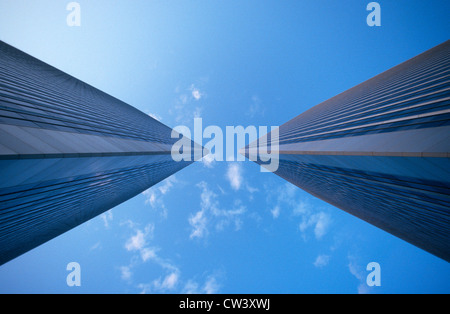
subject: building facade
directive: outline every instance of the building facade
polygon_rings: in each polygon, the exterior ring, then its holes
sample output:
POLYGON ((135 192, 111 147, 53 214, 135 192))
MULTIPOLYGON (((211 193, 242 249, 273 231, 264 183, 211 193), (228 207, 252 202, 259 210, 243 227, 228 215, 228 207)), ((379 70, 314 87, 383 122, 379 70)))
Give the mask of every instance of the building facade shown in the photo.
MULTIPOLYGON (((450 40, 403 63, 316 106, 279 127, 279 167, 276 174, 313 195, 396 236, 441 258, 450 262, 450 40)), ((246 155, 257 147, 274 147, 269 135, 267 142, 252 143, 244 150, 246 155)))
POLYGON ((11 46, 0 41, 0 265, 104 212, 138 194, 190 164, 190 162, 175 162, 171 157, 171 148, 176 139, 171 138, 172 129, 129 105, 11 46))

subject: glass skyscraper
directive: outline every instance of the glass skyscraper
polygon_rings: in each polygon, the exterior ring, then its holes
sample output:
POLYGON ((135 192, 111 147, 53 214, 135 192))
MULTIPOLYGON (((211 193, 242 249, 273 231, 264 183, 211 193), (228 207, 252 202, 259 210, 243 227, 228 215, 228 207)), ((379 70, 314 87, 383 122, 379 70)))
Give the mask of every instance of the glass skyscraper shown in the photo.
MULTIPOLYGON (((450 262, 450 40, 364 82, 316 106, 279 127, 279 167, 276 174, 321 199, 392 234, 450 262)), ((274 145, 268 137, 267 142, 251 143, 244 151, 247 157, 257 147, 270 147, 274 145)))
POLYGON ((125 103, 5 43, 0 41, 0 265, 98 215, 136 195, 191 163, 189 162, 174 162, 171 157, 171 146, 177 139, 171 139, 172 129, 125 103))

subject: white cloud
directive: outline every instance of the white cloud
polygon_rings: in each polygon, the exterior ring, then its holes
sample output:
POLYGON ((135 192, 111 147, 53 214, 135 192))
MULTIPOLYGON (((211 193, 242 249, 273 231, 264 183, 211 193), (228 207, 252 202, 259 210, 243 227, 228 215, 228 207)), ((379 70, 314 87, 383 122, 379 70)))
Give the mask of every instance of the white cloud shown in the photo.
POLYGON ((188 280, 185 285, 182 293, 185 294, 199 294, 199 290, 198 283, 192 280, 188 280))
POLYGON ((130 237, 126 242, 125 247, 127 251, 139 251, 141 258, 145 261, 149 259, 152 255, 151 250, 147 246, 147 239, 153 237, 154 228, 154 224, 148 224, 143 230, 137 229, 136 234, 130 237))
POLYGON ((330 215, 326 213, 322 212, 319 213, 314 215, 316 221, 314 229, 314 232, 316 239, 320 239, 327 233, 329 225, 330 225, 331 221, 330 215))
POLYGON ((198 105, 194 107, 194 103, 197 104, 200 99, 204 98, 206 94, 193 84, 183 92, 178 87, 174 90, 177 95, 174 102, 174 106, 168 110, 169 114, 175 115, 175 122, 185 124, 191 123, 194 118, 200 117, 204 108, 198 105))
POLYGON ((286 208, 291 208, 295 207, 298 202, 296 199, 296 187, 291 184, 287 183, 274 189, 265 185, 266 194, 267 200, 266 198, 267 203, 271 203, 271 199, 275 199, 275 204, 270 210, 271 215, 275 219, 279 217, 283 208, 288 209, 286 208))
POLYGON ((155 249, 146 247, 143 247, 140 251, 141 257, 143 261, 144 262, 145 262, 151 259, 155 259, 157 258, 156 251, 155 249))
POLYGON ((267 186, 265 187, 267 196, 267 202, 269 205, 272 201, 272 207, 269 211, 274 219, 278 218, 282 212, 285 213, 290 211, 292 215, 300 218, 300 222, 298 226, 304 240, 306 241, 311 230, 318 241, 323 238, 327 233, 332 222, 331 215, 323 210, 319 210, 297 195, 298 188, 290 183, 286 183, 285 185, 274 189, 267 186))
POLYGON ((214 213, 217 209, 218 204, 216 200, 216 194, 208 188, 207 183, 203 181, 196 185, 201 188, 202 192, 200 196, 201 200, 200 207, 202 208, 189 218, 189 223, 193 228, 189 238, 201 238, 205 236, 208 232, 207 227, 207 219, 206 215, 210 212, 214 213))
POLYGON ((200 188, 201 188, 202 192, 200 196, 201 200, 201 206, 202 210, 210 210, 213 212, 217 211, 218 202, 216 201, 217 195, 211 190, 210 190, 206 182, 204 181, 203 181, 196 185, 200 188))
POLYGON ((132 273, 129 266, 123 266, 121 267, 120 268, 121 274, 121 278, 124 280, 130 280, 132 275, 132 273))
POLYGON ((202 238, 208 234, 208 225, 210 222, 215 224, 216 229, 220 231, 230 224, 235 225, 235 230, 239 230, 242 226, 242 221, 239 217, 247 211, 245 207, 238 199, 234 203, 232 209, 227 210, 219 208, 218 195, 209 188, 206 182, 203 181, 196 185, 202 190, 200 197, 201 200, 200 205, 201 209, 189 217, 189 224, 191 225, 192 229, 190 236, 191 239, 196 238, 202 238))
POLYGON ((248 193, 248 198, 251 202, 254 198, 253 194, 260 191, 258 190, 260 189, 250 186, 246 181, 245 186, 248 193))
POLYGON ((109 228, 109 221, 110 223, 113 219, 113 217, 112 210, 110 210, 104 213, 100 216, 104 224, 105 228, 109 228))
POLYGON ((188 99, 188 96, 185 94, 183 94, 179 96, 179 100, 183 105, 187 103, 188 99))
POLYGON ((297 216, 302 215, 304 215, 308 213, 308 208, 306 202, 300 201, 295 206, 293 210, 293 214, 297 216))
POLYGON ((220 287, 215 277, 211 276, 210 276, 205 283, 203 290, 206 294, 213 294, 217 293, 220 287))
POLYGON ((193 85, 195 84, 192 84, 190 88, 192 97, 197 101, 201 99, 203 95, 203 94, 198 88, 193 85))
POLYGON ((164 179, 163 184, 158 187, 158 189, 161 193, 163 195, 167 194, 172 187, 173 187, 173 183, 176 183, 177 181, 175 177, 176 176, 170 176, 172 177, 168 177, 165 181, 164 179))
POLYGON ((101 244, 100 242, 96 242, 90 249, 90 251, 93 251, 98 249, 101 248, 101 244))
POLYGON ((358 286, 357 287, 358 294, 366 294, 370 293, 370 290, 366 283, 366 275, 362 267, 356 262, 356 258, 354 256, 350 256, 348 257, 349 261, 348 268, 351 274, 356 277, 356 278, 359 282, 358 286))
POLYGON ((351 274, 357 278, 358 280, 362 281, 363 279, 362 271, 361 269, 355 262, 351 261, 350 261, 348 265, 348 268, 351 274))
POLYGON ((148 284, 141 283, 136 286, 141 290, 140 293, 141 294, 146 294, 150 292, 151 292, 151 286, 152 285, 148 284))
POLYGON ((315 267, 320 268, 324 267, 329 264, 330 256, 326 255, 318 255, 316 259, 314 263, 313 263, 315 267))
POLYGON ((145 204, 149 204, 153 207, 157 206, 156 205, 156 195, 155 191, 150 188, 141 193, 146 197, 145 202, 145 204))
MULTIPOLYGON (((180 272, 178 268, 172 265, 171 264, 170 270, 162 277, 155 279, 149 283, 141 283, 136 286, 141 290, 141 294, 151 293, 158 292, 165 292, 173 290, 179 285, 180 279, 180 272)), ((158 261, 157 265, 158 264, 164 268, 164 263, 159 263, 158 261)))
POLYGON ((196 100, 200 100, 202 96, 202 95, 198 89, 194 89, 193 91, 192 89, 192 95, 196 100))
POLYGON ((256 95, 253 95, 251 98, 251 103, 248 108, 246 114, 246 115, 251 117, 252 118, 258 115, 264 115, 265 111, 261 103, 261 99, 256 95))
POLYGON ((149 116, 154 119, 158 121, 161 121, 162 119, 162 117, 156 114, 152 113, 148 113, 149 116))
POLYGON ((200 210, 194 215, 189 218, 189 223, 192 227, 193 229, 190 235, 190 238, 200 238, 207 234, 207 229, 207 222, 204 211, 200 210))
POLYGON ((232 189, 236 191, 239 190, 243 181, 242 173, 242 169, 240 165, 237 163, 229 163, 228 168, 226 176, 229 182, 232 189))
POLYGON ((369 294, 370 292, 370 290, 368 286, 364 283, 360 283, 357 288, 358 294, 369 294))
POLYGON ((167 289, 173 289, 177 283, 178 281, 178 274, 176 273, 172 273, 167 276, 166 277, 163 282, 162 286, 167 289))
POLYGON ((202 113, 203 109, 202 108, 197 106, 197 108, 196 106, 193 114, 193 118, 201 118, 202 113))
MULTIPOLYGON (((175 293, 179 292, 184 293, 209 293, 211 294, 219 292, 220 286, 216 276, 207 276, 203 284, 199 284, 196 280, 190 279, 183 283, 180 269, 168 259, 161 258, 157 253, 158 249, 149 247, 149 240, 153 238, 154 228, 154 224, 149 224, 143 229, 136 228, 137 224, 129 221, 125 224, 135 229, 132 236, 126 241, 125 246, 127 251, 140 253, 141 260, 138 255, 134 255, 129 265, 119 267, 121 278, 139 289, 141 294, 150 293, 175 293), (134 283, 133 277, 138 277, 133 275, 135 268, 148 261, 151 261, 163 270, 163 274, 148 282, 134 283)), ((215 202, 206 195, 203 200, 209 207, 215 202)))
POLYGON ((309 213, 302 215, 302 221, 299 225, 299 228, 302 233, 304 233, 311 227, 313 227, 314 232, 316 239, 320 239, 326 234, 329 224, 330 226, 331 219, 329 215, 323 212, 313 214, 309 213))
POLYGON ((120 222, 119 226, 120 225, 121 226, 125 225, 129 228, 134 229, 136 226, 134 222, 129 219, 128 220, 120 222))
POLYGON ((147 224, 144 229, 136 228, 137 224, 129 220, 126 224, 131 228, 135 229, 133 235, 126 240, 125 247, 127 251, 140 253, 138 255, 134 255, 130 264, 129 265, 120 267, 121 277, 123 280, 130 281, 133 273, 133 268, 138 267, 140 263, 138 262, 144 263, 151 261, 163 269, 165 273, 165 276, 154 280, 150 283, 141 283, 136 286, 141 289, 141 293, 145 293, 155 291, 163 291, 172 290, 178 285, 180 274, 178 267, 168 260, 160 257, 157 252, 160 249, 149 246, 149 241, 154 237, 154 224, 147 224))
POLYGON ((247 191, 251 194, 258 192, 259 192, 259 189, 257 188, 255 188, 251 186, 247 183, 246 186, 247 191))
POLYGON ((209 154, 205 156, 201 159, 202 164, 206 167, 209 168, 213 168, 215 163, 214 155, 213 154, 209 154))
POLYGON ((156 200, 156 196, 152 189, 153 188, 150 188, 146 190, 141 193, 146 197, 145 202, 146 204, 150 204, 150 205, 154 206, 155 200, 156 200))
POLYGON ((278 205, 274 207, 271 211, 271 213, 274 219, 278 218, 280 214, 280 205, 279 207, 278 205))
POLYGON ((149 205, 160 212, 162 217, 167 218, 168 212, 164 202, 164 197, 172 188, 174 184, 178 182, 175 176, 172 175, 160 183, 142 192, 145 198, 145 204, 149 205))
MULTIPOLYGON (((160 256, 160 248, 151 247, 155 231, 155 227, 153 223, 148 224, 143 228, 137 223, 129 220, 121 224, 133 229, 129 238, 125 242, 124 248, 128 251, 134 253, 129 265, 123 266, 119 268, 121 278, 129 284, 138 289, 140 293, 180 293, 203 294, 214 294, 219 292, 221 286, 220 279, 223 275, 220 271, 213 274, 207 273, 188 279, 183 279, 181 269, 170 260, 160 256), (153 265, 160 268, 161 274, 142 282, 136 282, 139 266, 145 264, 147 269, 153 265), (148 265, 150 261, 152 264, 148 265)), ((210 190, 206 182, 202 182, 197 185, 201 190, 201 213, 208 217, 207 222, 212 221, 218 225, 223 222, 233 224, 239 224, 239 217, 246 211, 240 201, 236 199, 231 210, 224 210, 219 208, 219 203, 217 199, 217 194, 210 190)), ((139 275, 139 280, 143 279, 139 275)), ((203 232, 207 232, 206 228, 203 232)))
POLYGON ((129 239, 128 240, 125 246, 128 251, 133 251, 142 249, 145 245, 146 244, 144 236, 144 233, 140 230, 138 230, 136 234, 129 239))
POLYGON ((192 279, 187 281, 182 291, 183 294, 217 294, 220 288, 220 284, 218 282, 216 277, 212 276, 208 276, 202 286, 201 287, 199 283, 192 279))
POLYGON ((153 285, 154 289, 158 291, 162 291, 171 290, 175 288, 178 282, 179 278, 179 274, 177 272, 173 272, 169 274, 163 279, 164 280, 158 279, 153 281, 153 285))

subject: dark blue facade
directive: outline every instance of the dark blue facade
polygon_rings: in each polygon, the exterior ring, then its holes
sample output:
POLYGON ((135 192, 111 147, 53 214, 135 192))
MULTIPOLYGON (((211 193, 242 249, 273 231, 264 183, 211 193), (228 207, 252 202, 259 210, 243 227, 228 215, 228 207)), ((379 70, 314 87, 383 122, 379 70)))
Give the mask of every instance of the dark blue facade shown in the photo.
POLYGON ((432 158, 380 156, 330 156, 281 155, 279 168, 276 174, 313 195, 357 217, 425 250, 450 262, 450 180, 449 176, 450 162, 449 158, 432 158))
POLYGON ((171 157, 171 146, 178 139, 172 139, 170 128, 127 104, 87 84, 0 41, 0 265, 108 210, 145 190, 186 166, 191 162, 175 162, 171 157))
MULTIPOLYGON (((441 258, 450 261, 450 40, 405 62, 314 107, 279 127, 279 167, 276 174, 317 197, 396 236, 441 258)), ((267 143, 259 142, 259 146, 277 147, 270 139, 267 143)), ((247 156, 250 148, 255 147, 255 142, 244 151, 247 156)))

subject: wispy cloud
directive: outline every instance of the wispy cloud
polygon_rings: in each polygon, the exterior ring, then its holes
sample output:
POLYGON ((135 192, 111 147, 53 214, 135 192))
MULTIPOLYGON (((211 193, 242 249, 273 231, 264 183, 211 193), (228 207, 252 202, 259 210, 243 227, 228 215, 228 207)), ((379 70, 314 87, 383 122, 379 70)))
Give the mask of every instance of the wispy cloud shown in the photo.
POLYGON ((94 251, 101 248, 101 244, 99 240, 98 242, 96 242, 92 247, 91 245, 90 251, 94 251))
POLYGON ((199 100, 201 99, 203 95, 198 88, 197 88, 192 84, 190 88, 191 90, 191 94, 194 99, 198 101, 199 100))
MULTIPOLYGON (((142 227, 140 223, 128 220, 119 225, 128 227, 132 231, 124 243, 125 250, 133 254, 128 264, 117 268, 121 277, 127 284, 136 288, 141 294, 152 293, 216 293, 220 290, 219 277, 216 275, 209 275, 205 274, 188 279, 183 279, 182 273, 180 267, 169 259, 163 258, 160 254, 161 249, 154 245, 155 227, 154 223, 149 223, 142 227), (160 274, 151 278, 145 278, 142 271, 143 267, 147 270, 153 267, 151 272, 144 273, 153 273, 159 269, 160 274)), ((204 202, 208 202, 207 197, 204 202)))
POLYGON ((140 230, 138 230, 136 234, 137 235, 135 235, 128 239, 127 243, 125 244, 125 248, 129 251, 133 251, 142 249, 146 243, 145 244, 144 233, 140 230))
POLYGON ((144 261, 145 262, 149 260, 157 260, 157 256, 156 251, 158 250, 154 248, 144 247, 140 250, 140 254, 143 262, 144 261))
POLYGON ((126 281, 129 281, 131 279, 132 275, 132 273, 129 266, 121 266, 120 269, 121 274, 121 278, 126 281))
POLYGON ((208 276, 203 284, 201 285, 196 281, 191 279, 186 282, 184 287, 182 291, 182 293, 187 294, 217 294, 220 289, 220 285, 216 276, 208 276))
POLYGON ((176 176, 172 176, 163 181, 163 182, 164 183, 157 188, 160 192, 163 195, 167 194, 172 187, 173 187, 173 183, 176 183, 177 181, 175 177, 176 176))
POLYGON ((205 283, 204 287, 203 289, 206 294, 213 294, 217 293, 220 287, 215 277, 211 276, 210 276, 205 283))
POLYGON ((245 182, 245 187, 247 191, 248 198, 251 202, 254 198, 254 194, 260 191, 259 190, 259 189, 250 185, 248 182, 245 182))
POLYGON ((191 235, 190 233, 190 238, 200 238, 204 237, 207 233, 208 232, 207 227, 207 219, 205 215, 205 211, 204 210, 200 210, 190 217, 188 221, 192 228, 191 235))
POLYGON ((196 106, 193 112, 193 118, 201 118, 203 110, 202 108, 197 106, 197 108, 196 106))
POLYGON ((177 103, 183 105, 185 105, 188 101, 189 97, 188 99, 188 95, 184 94, 181 94, 180 96, 179 94, 178 101, 177 103))
POLYGON ((162 269, 165 275, 153 280, 149 283, 140 283, 136 286, 141 290, 141 293, 170 291, 176 288, 178 283, 181 272, 178 267, 169 260, 163 258, 158 254, 159 248, 150 245, 152 240, 153 240, 155 227, 154 224, 147 224, 143 229, 139 228, 137 223, 129 221, 125 224, 134 230, 133 234, 126 240, 124 247, 127 251, 138 254, 133 256, 129 264, 119 268, 122 279, 131 283, 133 275, 133 270, 141 265, 150 261, 162 269))
POLYGON ((308 211, 308 212, 302 215, 302 221, 299 225, 299 229, 304 235, 308 229, 312 228, 314 232, 315 238, 319 240, 325 235, 331 222, 330 215, 324 212, 312 213, 308 211))
POLYGON ((316 239, 319 240, 323 238, 327 233, 332 222, 331 216, 325 209, 317 208, 309 203, 308 198, 298 196, 299 189, 290 183, 286 183, 285 185, 274 189, 267 186, 265 187, 267 196, 267 203, 272 205, 269 210, 273 218, 275 219, 279 218, 282 213, 288 213, 295 217, 299 217, 300 221, 298 228, 304 240, 307 240, 311 231, 316 239))
POLYGON ((327 266, 329 262, 330 258, 330 256, 328 255, 318 255, 316 259, 313 264, 315 267, 320 268, 327 266))
POLYGON ((159 115, 152 113, 147 113, 149 116, 158 121, 162 121, 162 117, 159 115))
POLYGON ((228 210, 220 208, 218 198, 218 194, 211 190, 206 182, 203 181, 196 185, 201 189, 200 200, 201 198, 200 206, 200 210, 190 216, 189 223, 192 228, 190 235, 190 239, 205 237, 209 232, 208 225, 213 223, 218 231, 222 230, 228 225, 233 224, 236 230, 240 229, 242 225, 241 215, 245 213, 246 209, 244 205, 238 200, 235 201, 231 209, 228 210))
POLYGON ((232 163, 230 163, 227 170, 226 177, 229 182, 232 189, 236 191, 239 190, 243 181, 242 170, 242 168, 240 164, 236 162, 232 163))
POLYGON ((349 261, 348 265, 348 269, 350 272, 359 282, 357 289, 358 294, 366 294, 370 293, 370 288, 366 283, 366 277, 367 275, 362 266, 357 262, 357 258, 354 256, 349 255, 348 257, 349 261))
POLYGON ((251 98, 251 100, 250 105, 249 105, 247 110, 246 115, 252 118, 258 115, 264 115, 265 111, 265 109, 262 104, 262 102, 259 96, 257 95, 253 95, 251 98))
POLYGON ((178 284, 179 278, 179 273, 180 272, 176 271, 168 274, 163 278, 159 278, 153 281, 152 284, 153 290, 163 292, 169 290, 173 290, 176 286, 178 284))
POLYGON ((209 168, 213 168, 216 162, 213 154, 209 154, 205 156, 201 159, 202 164, 206 167, 209 168))
POLYGON ((258 192, 259 192, 259 189, 252 186, 247 183, 245 184, 247 185, 245 185, 248 192, 251 194, 258 192))
POLYGON ((159 211, 163 217, 167 218, 168 212, 163 199, 166 194, 171 190, 174 184, 178 182, 175 176, 172 175, 159 184, 148 189, 142 193, 145 197, 145 204, 149 205, 153 208, 159 211))
POLYGON ((218 293, 221 287, 218 277, 214 275, 210 275, 201 280, 191 278, 187 280, 183 280, 181 273, 178 269, 176 269, 148 283, 141 283, 137 285, 141 294, 152 293, 176 293, 178 292, 184 294, 214 294, 218 293))
POLYGON ((138 251, 140 254, 143 261, 147 260, 153 255, 149 252, 155 251, 147 247, 149 239, 153 237, 154 228, 154 224, 148 224, 143 230, 139 229, 136 230, 134 235, 133 235, 125 242, 125 247, 127 251, 138 251))
POLYGON ((271 210, 272 217, 275 219, 279 217, 280 213, 280 207, 281 206, 277 205, 271 210))
POLYGON ((110 226, 110 221, 111 223, 113 219, 113 215, 112 210, 110 210, 104 213, 100 216, 104 224, 105 228, 109 228, 110 226))
MULTIPOLYGON (((128 220, 120 223, 120 226, 124 226, 132 230, 129 235, 125 240, 123 246, 126 251, 133 254, 132 255, 129 263, 117 268, 121 279, 141 293, 192 293, 209 294, 218 293, 221 287, 221 283, 217 274, 209 274, 195 275, 190 278, 183 278, 181 268, 169 259, 162 257, 161 252, 162 250, 155 245, 155 224, 149 223, 143 226, 141 222, 128 220), (154 273, 160 267, 160 274, 156 276, 152 275, 153 278, 145 278, 147 273, 154 273), (153 271, 142 273, 144 267, 153 271)), ((212 217, 212 221, 218 224, 222 221, 234 221, 235 216, 245 212, 240 206, 239 200, 236 201, 232 210, 223 210, 218 207, 217 195, 209 189, 206 183, 202 182, 198 186, 201 190, 201 207, 206 216, 212 217)), ((165 189, 163 187, 159 192, 164 193, 165 189)))
POLYGON ((168 110, 169 114, 174 115, 176 123, 188 124, 190 122, 195 118, 200 117, 203 111, 203 107, 199 104, 201 99, 205 97, 207 94, 194 84, 192 84, 187 88, 183 90, 178 87, 175 90, 176 95, 173 107, 168 110))
POLYGON ((188 280, 186 283, 182 292, 184 294, 199 294, 199 285, 196 281, 192 280, 188 280))

